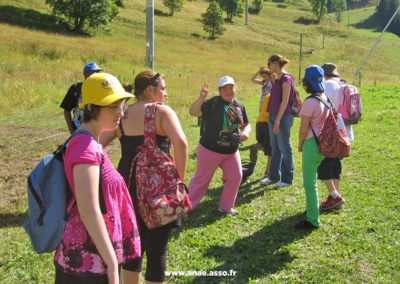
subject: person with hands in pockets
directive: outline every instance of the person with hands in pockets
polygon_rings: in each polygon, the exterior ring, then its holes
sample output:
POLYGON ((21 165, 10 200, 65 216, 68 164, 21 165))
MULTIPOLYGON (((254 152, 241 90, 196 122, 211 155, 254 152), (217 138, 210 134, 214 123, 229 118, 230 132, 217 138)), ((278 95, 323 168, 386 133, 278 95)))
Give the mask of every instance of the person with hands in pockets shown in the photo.
POLYGON ((244 105, 235 98, 236 94, 236 85, 233 78, 229 76, 225 76, 219 79, 219 95, 207 99, 209 90, 208 84, 204 84, 197 99, 191 105, 189 112, 192 116, 197 117, 202 116, 201 135, 197 151, 197 167, 195 173, 190 182, 189 187, 189 197, 192 203, 193 209, 197 206, 206 193, 212 178, 218 166, 223 170, 224 187, 222 192, 218 211, 224 214, 236 215, 237 211, 233 208, 242 177, 242 168, 240 155, 238 150, 240 142, 248 140, 250 134, 251 128, 244 105))

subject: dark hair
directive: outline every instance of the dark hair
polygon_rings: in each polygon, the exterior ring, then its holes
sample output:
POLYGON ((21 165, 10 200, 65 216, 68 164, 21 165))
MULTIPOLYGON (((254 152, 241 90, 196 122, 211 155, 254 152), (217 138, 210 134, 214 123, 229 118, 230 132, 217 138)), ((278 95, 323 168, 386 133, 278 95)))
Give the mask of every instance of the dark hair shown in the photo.
POLYGON ((306 93, 313 94, 318 93, 313 87, 306 79, 305 76, 302 80, 302 85, 306 92, 306 93))
POLYGON ((260 72, 260 76, 261 75, 265 74, 271 77, 272 76, 272 72, 270 70, 266 69, 263 68, 260 72))
POLYGON ((279 62, 280 67, 284 67, 288 62, 289 64, 289 60, 282 56, 283 55, 276 54, 275 55, 271 55, 268 60, 268 62, 279 62))
POLYGON ((164 79, 164 76, 152 70, 147 70, 138 74, 135 78, 133 85, 134 90, 134 94, 136 97, 141 96, 142 96, 144 92, 148 86, 152 86, 157 87, 160 82, 160 78, 164 79))
POLYGON ((89 105, 84 106, 83 111, 83 122, 85 122, 86 123, 92 121, 90 120, 95 120, 98 118, 100 111, 102 107, 97 105, 91 104, 90 103, 90 108, 89 110, 89 105))

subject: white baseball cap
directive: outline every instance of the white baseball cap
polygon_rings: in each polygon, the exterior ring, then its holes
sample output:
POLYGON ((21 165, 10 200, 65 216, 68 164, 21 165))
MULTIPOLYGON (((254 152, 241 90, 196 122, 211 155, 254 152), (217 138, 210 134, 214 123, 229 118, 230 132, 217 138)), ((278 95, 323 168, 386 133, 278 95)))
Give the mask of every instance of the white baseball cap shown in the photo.
POLYGON ((219 87, 221 88, 228 84, 235 85, 234 79, 232 77, 228 76, 224 76, 219 79, 219 87))

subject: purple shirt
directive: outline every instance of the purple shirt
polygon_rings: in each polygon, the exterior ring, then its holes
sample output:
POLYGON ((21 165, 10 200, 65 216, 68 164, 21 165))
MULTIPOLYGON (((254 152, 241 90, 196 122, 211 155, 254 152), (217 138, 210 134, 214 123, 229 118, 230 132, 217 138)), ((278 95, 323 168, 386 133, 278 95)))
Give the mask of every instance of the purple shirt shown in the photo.
MULTIPOLYGON (((271 90, 270 98, 268 108, 268 112, 273 115, 277 115, 279 111, 280 106, 282 99, 282 87, 283 83, 288 82, 291 87, 289 97, 293 96, 292 95, 293 91, 295 85, 293 77, 289 74, 284 74, 281 78, 276 80, 271 90)), ((290 114, 291 112, 291 108, 289 104, 288 104, 284 113, 285 114, 290 114)))

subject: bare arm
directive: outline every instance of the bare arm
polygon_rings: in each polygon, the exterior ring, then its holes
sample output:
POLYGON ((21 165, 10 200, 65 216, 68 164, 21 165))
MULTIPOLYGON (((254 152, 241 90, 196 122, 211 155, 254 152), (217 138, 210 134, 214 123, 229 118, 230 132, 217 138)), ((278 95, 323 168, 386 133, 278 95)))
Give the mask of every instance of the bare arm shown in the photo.
POLYGON ((64 116, 69 130, 71 134, 74 132, 74 128, 73 126, 72 119, 70 111, 66 110, 64 110, 64 116))
POLYGON ((183 131, 179 120, 176 114, 170 107, 164 106, 160 106, 163 112, 161 120, 161 127, 164 133, 168 136, 171 141, 172 146, 174 151, 173 152, 175 162, 178 173, 182 181, 185 181, 185 176, 187 163, 188 147, 186 137, 183 131))
POLYGON ((273 131, 276 134, 278 134, 280 130, 279 129, 281 119, 285 111, 289 101, 289 97, 291 89, 291 87, 288 82, 284 82, 282 85, 282 99, 278 113, 277 117, 274 124, 273 131))
POLYGON ((308 129, 311 119, 311 117, 309 117, 302 115, 301 118, 301 123, 299 131, 299 136, 298 151, 301 152, 302 152, 303 145, 306 138, 307 137, 308 129))
POLYGON ((263 67, 259 67, 261 68, 251 77, 251 81, 253 82, 261 85, 263 81, 261 79, 257 79, 258 75, 259 77, 260 71, 263 67))
POLYGON ((208 85, 206 82, 201 89, 199 97, 194 101, 190 107, 189 111, 190 115, 194 116, 195 117, 199 117, 202 115, 201 112, 201 107, 205 100, 208 94, 208 85))
POLYGON ((251 130, 251 126, 250 123, 247 123, 242 130, 240 135, 240 139, 241 141, 245 141, 249 138, 251 130))
POLYGON ((118 261, 109 236, 100 208, 99 201, 99 177, 100 167, 95 165, 81 164, 74 166, 73 171, 74 180, 77 204, 79 213, 82 221, 102 258, 107 266, 107 272, 109 283, 117 284, 119 280, 118 269, 118 261))

